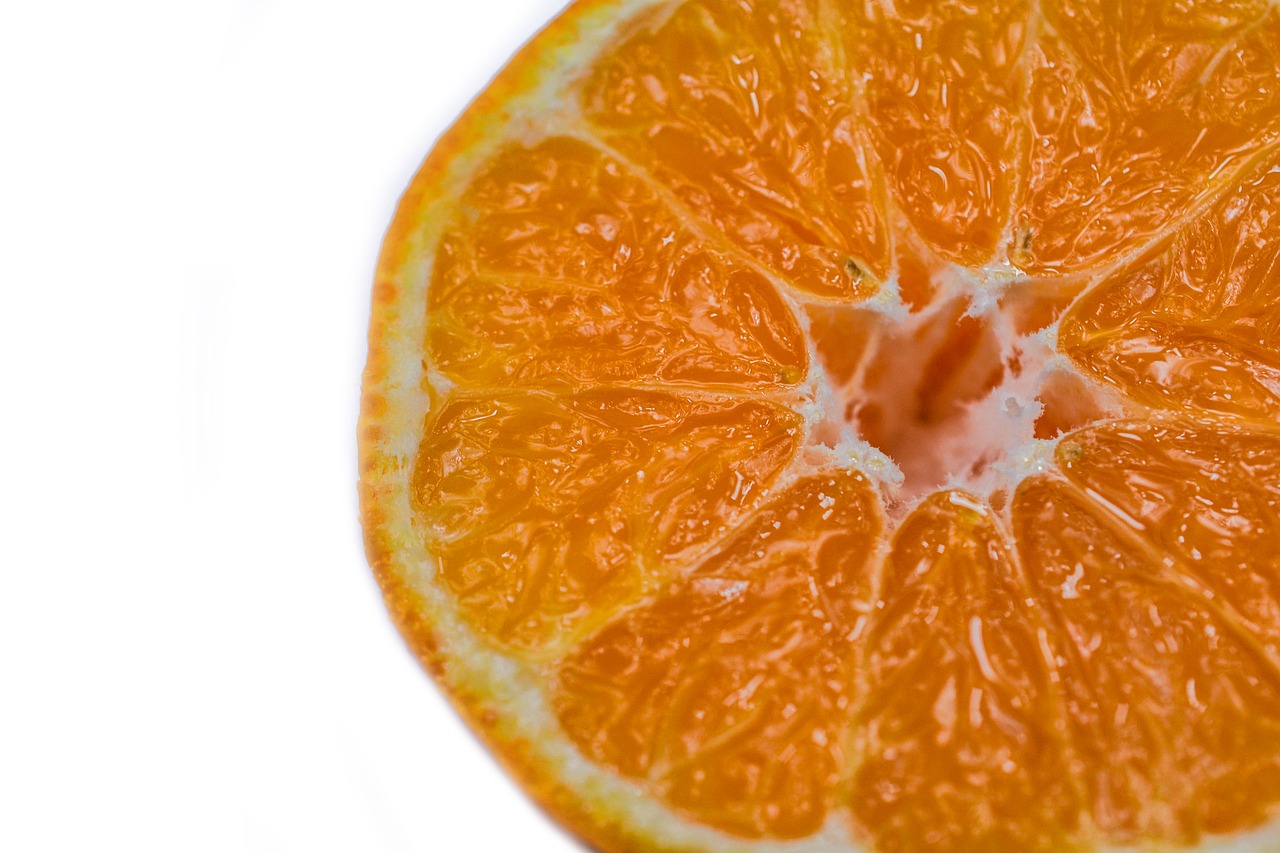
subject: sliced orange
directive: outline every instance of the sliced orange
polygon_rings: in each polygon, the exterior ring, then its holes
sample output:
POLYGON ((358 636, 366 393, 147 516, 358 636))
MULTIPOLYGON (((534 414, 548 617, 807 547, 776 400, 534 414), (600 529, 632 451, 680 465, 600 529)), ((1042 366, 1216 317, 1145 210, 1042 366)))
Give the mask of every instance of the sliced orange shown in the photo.
POLYGON ((1280 850, 1280 8, 1264 0, 580 0, 528 45, 438 144, 402 201, 378 268, 360 434, 362 511, 370 560, 404 636, 470 724, 548 812, 602 851, 875 851, 1280 850))

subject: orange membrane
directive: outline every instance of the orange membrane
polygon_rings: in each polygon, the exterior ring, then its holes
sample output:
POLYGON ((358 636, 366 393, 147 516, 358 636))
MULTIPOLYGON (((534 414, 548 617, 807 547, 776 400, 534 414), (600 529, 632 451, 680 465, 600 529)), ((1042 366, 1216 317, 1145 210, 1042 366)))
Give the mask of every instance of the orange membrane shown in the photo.
POLYGON ((479 170, 436 250, 424 346, 435 398, 411 475, 416 524, 461 615, 488 643, 540 672, 563 731, 585 757, 636 783, 685 817, 742 838, 805 838, 837 824, 861 843, 886 851, 1041 851, 1198 840, 1256 827, 1280 814, 1280 299, 1280 155, 1280 13, 1264 3, 1057 2, 995 5, 698 0, 644 11, 575 82, 581 125, 505 147, 479 170))

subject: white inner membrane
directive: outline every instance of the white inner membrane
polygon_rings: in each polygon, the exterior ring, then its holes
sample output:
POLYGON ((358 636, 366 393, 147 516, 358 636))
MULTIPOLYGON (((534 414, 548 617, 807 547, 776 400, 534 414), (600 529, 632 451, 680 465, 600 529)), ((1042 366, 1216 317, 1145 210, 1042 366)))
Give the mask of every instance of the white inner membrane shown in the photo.
POLYGON ((894 279, 886 283, 880 296, 861 305, 809 307, 810 333, 816 340, 814 370, 820 411, 812 430, 817 442, 848 451, 886 488, 894 506, 904 507, 939 489, 963 489, 982 496, 1013 487, 1024 478, 1047 469, 1057 437, 1066 431, 1125 413, 1119 399, 1087 377, 1057 350, 1057 319, 1068 300, 1053 310, 1054 322, 1039 328, 1023 316, 1027 310, 1007 284, 1016 280, 1003 270, 975 271, 947 265, 934 275, 934 298, 913 312, 901 301, 894 279))

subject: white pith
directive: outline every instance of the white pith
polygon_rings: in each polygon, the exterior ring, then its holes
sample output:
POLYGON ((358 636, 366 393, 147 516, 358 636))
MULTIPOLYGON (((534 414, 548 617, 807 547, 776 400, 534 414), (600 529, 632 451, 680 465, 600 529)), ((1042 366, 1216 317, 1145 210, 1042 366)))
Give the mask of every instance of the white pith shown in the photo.
MULTIPOLYGON (((854 840, 848 818, 836 808, 819 834, 794 842, 748 841, 702 826, 671 811, 641 784, 628 781, 584 758, 563 734, 545 691, 549 667, 518 662, 496 650, 458 614, 452 599, 434 580, 435 564, 424 542, 416 540, 395 555, 397 566, 423 601, 440 638, 442 656, 452 663, 444 682, 484 695, 499 714, 496 735, 528 741, 549 770, 601 814, 614 815, 670 848, 761 853, 845 853, 868 850, 854 840)), ((1033 425, 1043 410, 1042 391, 1055 374, 1073 376, 1093 390, 1115 416, 1127 413, 1125 406, 1057 351, 1057 323, 1020 337, 1002 313, 1001 299, 1020 274, 1006 263, 976 272, 952 265, 946 272, 945 300, 964 299, 971 315, 991 325, 1005 354, 1018 347, 1035 354, 1018 377, 1007 375, 1004 382, 969 407, 945 457, 950 462, 936 489, 963 489, 983 500, 997 491, 1011 493, 1025 478, 1053 470, 1057 439, 1036 440, 1033 425), (1001 451, 977 476, 967 473, 974 453, 994 449, 1001 451)), ((877 484, 893 519, 900 518, 930 492, 908 490, 902 465, 863 438, 846 416, 847 389, 834 382, 811 342, 809 374, 797 388, 770 397, 784 400, 805 418, 809 444, 778 482, 778 489, 813 469, 855 468, 877 484)), ((554 127, 557 134, 577 133, 597 144, 566 92, 576 63, 548 58, 548 73, 537 88, 513 102, 507 132, 472 150, 468 161, 459 163, 435 197, 434 206, 446 210, 469 182, 472 169, 514 138, 531 145, 546 135, 543 127, 554 127), (536 125, 519 116, 539 116, 536 125)), ((387 379, 388 423, 425 424, 435 400, 449 397, 454 383, 419 358, 394 359, 397 372, 387 379)), ((439 232, 418 233, 413 265, 414 296, 399 310, 388 347, 418 353, 425 336, 425 298, 439 232)), ((388 526, 400 530, 414 530, 407 486, 420 435, 412 430, 392 430, 383 451, 402 470, 388 526)), ((573 48, 573 57, 589 56, 612 37, 617 22, 646 7, 679 5, 648 0, 625 0, 606 18, 590 22, 573 48)), ((896 275, 891 275, 874 298, 846 310, 874 312, 898 324, 926 315, 932 306, 911 313, 899 294, 896 275)), ((1280 851, 1280 825, 1228 839, 1209 839, 1197 849, 1222 853, 1280 851)), ((782 290, 807 333, 806 298, 789 290, 777 276, 761 268, 782 290)), ((432 215, 423 219, 439 224, 445 217, 432 215)), ((1138 848, 1106 848, 1117 853, 1138 848)))
MULTIPOLYGON (((934 320, 935 313, 945 306, 964 304, 966 316, 976 318, 995 335, 1006 370, 1004 380, 983 397, 965 404, 963 415, 922 438, 945 443, 935 455, 938 474, 928 482, 911 483, 899 459, 868 441, 846 410, 857 399, 857 390, 832 378, 812 337, 810 319, 805 311, 806 299, 784 289, 809 342, 810 369, 805 381, 792 393, 791 406, 805 418, 810 448, 829 448, 831 454, 804 453, 791 476, 798 476, 822 466, 854 468, 878 485, 892 524, 907 515, 921 500, 938 491, 964 490, 984 501, 993 494, 1011 495, 1023 480, 1055 469, 1054 453, 1061 436, 1044 439, 1035 437, 1036 419, 1046 410, 1042 397, 1047 384, 1063 376, 1076 380, 1108 420, 1138 413, 1139 409, 1077 367, 1057 349, 1058 321, 1027 334, 1018 334, 1000 298, 1018 283, 1021 273, 1005 265, 977 271, 946 263, 936 276, 941 281, 936 300, 913 311, 900 297, 896 272, 891 274, 874 297, 862 302, 829 310, 878 315, 905 335, 934 320), (1016 375, 1006 367, 1015 350, 1022 367, 1016 375), (972 464, 984 458, 987 463, 975 474, 972 464)), ((933 354, 924 350, 903 359, 915 363, 933 354)), ((918 389, 906 384, 899 389, 904 396, 918 389)))

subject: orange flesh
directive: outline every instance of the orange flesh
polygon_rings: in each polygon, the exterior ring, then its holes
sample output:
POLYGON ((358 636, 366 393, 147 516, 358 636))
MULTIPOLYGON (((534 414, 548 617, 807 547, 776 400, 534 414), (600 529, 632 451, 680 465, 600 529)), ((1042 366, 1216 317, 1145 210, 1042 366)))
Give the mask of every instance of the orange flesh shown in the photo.
POLYGON ((411 474, 415 520, 464 619, 496 648, 539 669, 564 732, 585 757, 640 785, 681 815, 743 838, 806 838, 834 819, 879 851, 1042 851, 1162 841, 1182 845, 1259 826, 1280 814, 1280 153, 1280 12, 1266 3, 1047 2, 1040 15, 1019 4, 693 0, 644 12, 577 77, 584 127, 504 148, 476 174, 437 248, 427 301, 426 362, 440 381, 411 474), (851 440, 890 456, 904 477, 895 487, 840 461, 851 440), (1014 474, 1017 451, 1034 440, 1058 439, 1052 458, 1014 474), (832 396, 815 419, 809 388, 818 375, 832 396), (898 288, 900 312, 871 305, 888 282, 898 288), (981 305, 972 280, 996 295, 981 305))
POLYGON ((1017 170, 1007 168, 1019 158, 1019 115, 1024 82, 1020 62, 1031 18, 1026 0, 1006 0, 978 5, 951 1, 915 0, 890 4, 852 4, 851 27, 858 34, 850 46, 854 73, 865 82, 866 120, 874 129, 877 152, 884 165, 897 199, 919 234, 946 257, 973 266, 993 259, 1016 187, 1017 170))
POLYGON ((741 835, 805 836, 819 829, 842 773, 844 745, 854 693, 853 650, 872 608, 869 569, 881 528, 868 482, 854 473, 805 478, 785 491, 724 543, 714 556, 681 577, 648 604, 624 614, 560 665, 557 708, 566 729, 586 754, 626 774, 649 780, 668 799, 710 824, 741 835))
POLYGON ((831 19, 822 3, 795 1, 770 4, 687 3, 601 58, 584 81, 584 108, 602 140, 622 150, 676 195, 697 217, 803 291, 839 299, 860 298, 874 292, 874 279, 888 274, 888 241, 883 184, 867 151, 866 129, 857 123, 852 88, 838 48, 822 35, 843 22, 831 19))

